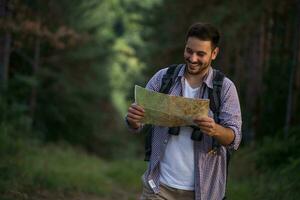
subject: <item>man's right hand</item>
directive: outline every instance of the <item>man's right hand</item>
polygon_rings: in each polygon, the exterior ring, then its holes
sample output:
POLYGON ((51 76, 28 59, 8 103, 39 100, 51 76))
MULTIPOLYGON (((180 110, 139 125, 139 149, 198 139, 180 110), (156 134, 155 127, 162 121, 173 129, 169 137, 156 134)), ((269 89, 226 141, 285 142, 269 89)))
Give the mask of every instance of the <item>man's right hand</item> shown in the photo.
POLYGON ((141 120, 144 118, 144 114, 145 112, 143 108, 135 103, 134 103, 128 108, 127 119, 129 124, 131 128, 136 129, 140 128, 141 124, 141 120))

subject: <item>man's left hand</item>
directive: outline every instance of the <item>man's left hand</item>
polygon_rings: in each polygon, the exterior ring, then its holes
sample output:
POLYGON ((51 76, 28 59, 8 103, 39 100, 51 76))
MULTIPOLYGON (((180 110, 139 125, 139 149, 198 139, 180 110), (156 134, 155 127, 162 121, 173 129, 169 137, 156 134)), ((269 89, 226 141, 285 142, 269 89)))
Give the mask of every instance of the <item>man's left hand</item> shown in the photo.
POLYGON ((217 125, 214 120, 215 119, 213 119, 209 117, 198 117, 194 119, 194 123, 196 123, 199 127, 201 130, 201 131, 210 136, 215 136, 217 133, 217 125))

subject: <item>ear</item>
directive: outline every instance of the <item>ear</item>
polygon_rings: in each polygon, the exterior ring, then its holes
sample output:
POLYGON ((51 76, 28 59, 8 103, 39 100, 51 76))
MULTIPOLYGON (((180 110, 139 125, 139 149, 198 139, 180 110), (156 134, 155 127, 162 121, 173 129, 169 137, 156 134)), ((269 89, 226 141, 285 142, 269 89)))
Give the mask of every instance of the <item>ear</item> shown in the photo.
POLYGON ((212 52, 212 60, 215 60, 219 52, 219 47, 216 47, 212 52))

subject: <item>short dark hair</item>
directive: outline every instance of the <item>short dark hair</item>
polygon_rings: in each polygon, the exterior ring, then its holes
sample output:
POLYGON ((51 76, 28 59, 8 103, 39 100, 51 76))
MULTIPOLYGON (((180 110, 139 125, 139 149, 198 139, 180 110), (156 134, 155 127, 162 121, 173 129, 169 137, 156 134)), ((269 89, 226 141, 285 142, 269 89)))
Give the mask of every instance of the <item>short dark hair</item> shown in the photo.
POLYGON ((208 23, 204 23, 198 22, 200 23, 196 23, 191 26, 190 27, 187 32, 186 37, 186 41, 187 41, 189 37, 195 37, 201 40, 207 41, 211 41, 213 49, 219 45, 220 35, 220 34, 217 28, 212 25, 208 23))

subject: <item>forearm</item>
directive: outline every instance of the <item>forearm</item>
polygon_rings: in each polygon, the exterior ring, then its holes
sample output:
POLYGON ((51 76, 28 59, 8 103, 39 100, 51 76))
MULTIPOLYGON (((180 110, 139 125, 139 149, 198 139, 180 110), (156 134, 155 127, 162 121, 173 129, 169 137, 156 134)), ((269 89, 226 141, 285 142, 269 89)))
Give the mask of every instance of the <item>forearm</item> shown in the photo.
POLYGON ((219 143, 224 146, 230 145, 233 141, 235 136, 234 137, 234 133, 232 129, 230 128, 223 127, 222 125, 216 124, 216 131, 214 136, 212 137, 216 138, 219 143))

